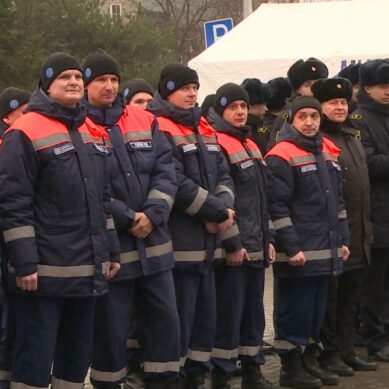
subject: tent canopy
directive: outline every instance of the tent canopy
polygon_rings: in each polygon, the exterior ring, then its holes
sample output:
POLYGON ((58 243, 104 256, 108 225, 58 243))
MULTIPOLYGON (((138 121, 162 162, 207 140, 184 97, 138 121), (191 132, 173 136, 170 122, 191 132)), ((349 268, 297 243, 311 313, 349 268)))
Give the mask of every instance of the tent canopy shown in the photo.
POLYGON ((227 82, 241 83, 245 78, 254 77, 267 81, 276 77, 285 76, 289 67, 297 60, 315 57, 325 62, 329 69, 330 76, 337 74, 343 67, 353 62, 363 62, 369 59, 389 57, 389 46, 387 42, 387 31, 389 8, 389 0, 349 0, 324 2, 280 4, 262 4, 258 9, 210 47, 189 62, 189 66, 198 72, 200 80, 200 100, 210 93, 214 93, 218 87, 227 82))

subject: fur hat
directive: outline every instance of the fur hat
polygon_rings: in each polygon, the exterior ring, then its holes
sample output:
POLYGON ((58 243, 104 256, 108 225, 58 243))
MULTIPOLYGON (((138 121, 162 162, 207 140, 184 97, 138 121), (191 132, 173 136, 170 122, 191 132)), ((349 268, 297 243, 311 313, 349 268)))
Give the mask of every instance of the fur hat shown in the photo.
POLYGON ((319 79, 312 85, 311 89, 314 97, 321 103, 332 99, 339 98, 344 98, 350 101, 352 96, 352 84, 348 79, 339 77, 327 79, 319 79))
POLYGON ((261 104, 266 103, 270 97, 270 89, 266 83, 262 83, 259 79, 255 78, 246 78, 240 86, 249 94, 249 105, 261 104))
POLYGON ((320 78, 328 78, 328 69, 326 65, 321 61, 315 58, 310 57, 305 61, 301 59, 294 63, 289 69, 287 73, 289 79, 292 86, 295 91, 305 82, 309 80, 316 80, 320 78))
POLYGON ((277 77, 269 81, 268 84, 270 90, 271 96, 267 103, 267 107, 270 111, 279 109, 283 108, 286 104, 286 99, 290 97, 292 93, 292 88, 290 84, 286 78, 281 77, 277 77))
POLYGON ((378 59, 376 60, 368 61, 361 65, 359 71, 360 78, 359 81, 361 86, 367 85, 371 86, 376 85, 385 84, 389 83, 389 60, 383 59, 378 59))
POLYGON ((351 64, 344 68, 338 73, 338 77, 342 77, 347 79, 353 84, 351 85, 355 85, 359 83, 359 71, 361 64, 359 63, 357 64, 351 64))

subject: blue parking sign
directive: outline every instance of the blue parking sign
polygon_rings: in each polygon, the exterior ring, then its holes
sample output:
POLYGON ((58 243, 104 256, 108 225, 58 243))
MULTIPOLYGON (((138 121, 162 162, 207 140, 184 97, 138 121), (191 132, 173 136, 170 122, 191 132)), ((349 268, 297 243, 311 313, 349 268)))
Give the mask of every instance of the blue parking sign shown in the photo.
POLYGON ((205 42, 206 48, 210 47, 214 43, 229 31, 233 28, 233 22, 232 18, 226 18, 228 19, 223 19, 206 22, 204 24, 205 42))

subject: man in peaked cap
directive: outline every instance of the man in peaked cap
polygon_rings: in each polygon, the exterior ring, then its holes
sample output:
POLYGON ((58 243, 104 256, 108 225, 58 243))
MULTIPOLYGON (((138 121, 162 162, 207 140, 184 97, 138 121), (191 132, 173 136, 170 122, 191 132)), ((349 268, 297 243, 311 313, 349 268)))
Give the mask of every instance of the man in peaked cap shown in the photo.
POLYGON ((91 361, 94 306, 96 297, 105 294, 108 289, 107 278, 113 277, 120 267, 119 246, 112 218, 109 213, 109 184, 106 178, 107 151, 101 137, 92 135, 84 126, 85 114, 79 103, 85 93, 81 66, 76 59, 67 53, 57 52, 49 55, 42 64, 38 87, 31 97, 25 114, 13 123, 5 135, 3 147, 0 156, 0 177, 2 189, 0 193, 0 212, 3 235, 7 250, 7 266, 8 284, 13 295, 12 303, 15 312, 16 328, 12 366, 11 387, 45 388, 50 384, 54 387, 69 387, 81 389, 91 361))
POLYGON ((154 95, 154 91, 151 85, 141 78, 133 78, 126 83, 123 87, 122 92, 121 92, 126 103, 132 105, 136 106, 142 109, 146 109, 147 104, 152 101, 154 95))
POLYGON ((371 216, 373 224, 373 234, 374 238, 371 251, 371 264, 364 284, 360 309, 368 351, 370 358, 382 361, 389 362, 389 242, 388 238, 389 230, 389 204, 388 200, 389 194, 389 60, 378 59, 362 64, 359 71, 360 90, 357 97, 358 101, 357 108, 351 116, 351 120, 354 127, 359 133, 366 152, 370 180, 371 200, 371 216))
POLYGON ((354 370, 360 371, 375 370, 377 366, 374 362, 367 362, 357 356, 353 350, 354 328, 354 322, 356 318, 356 308, 360 300, 362 278, 370 261, 370 246, 372 239, 372 227, 370 217, 370 194, 369 179, 365 154, 362 145, 347 120, 348 116, 348 104, 352 95, 352 85, 350 81, 344 78, 337 77, 329 79, 320 79, 313 84, 311 88, 314 96, 322 103, 323 117, 320 128, 323 134, 330 139, 340 148, 339 161, 342 168, 342 183, 349 228, 350 232, 350 257, 344 264, 344 271, 341 275, 330 279, 326 315, 321 330, 321 339, 324 350, 322 354, 321 363, 329 370, 343 376, 352 375, 354 370))
POLYGON ((270 133, 263 125, 263 120, 266 109, 266 103, 270 97, 270 91, 268 85, 255 78, 249 78, 244 80, 241 86, 248 94, 249 98, 249 112, 247 121, 247 125, 251 127, 250 136, 256 142, 262 153, 265 153, 269 141, 270 133))
POLYGON ((178 309, 181 329, 181 356, 186 380, 184 385, 185 389, 203 389, 205 374, 210 368, 210 358, 213 347, 216 322, 216 297, 213 260, 221 257, 220 240, 227 228, 232 226, 234 217, 233 204, 234 200, 233 185, 226 161, 217 142, 215 131, 202 114, 201 110, 197 105, 199 82, 198 75, 194 70, 183 64, 168 64, 161 71, 157 93, 148 107, 157 117, 160 129, 164 132, 172 147, 176 169, 178 188, 175 203, 170 216, 169 225, 171 231, 175 263, 174 276, 178 309))
MULTIPOLYGON (((95 314, 94 351, 90 377, 95 388, 118 388, 126 378, 127 352, 127 337, 134 320, 138 323, 139 337, 129 341, 133 345, 139 341, 144 351, 143 364, 145 387, 149 389, 174 388, 178 386, 180 365, 179 324, 172 271, 174 264, 170 232, 167 224, 177 188, 171 149, 165 137, 159 130, 153 115, 132 105, 124 105, 122 99, 118 94, 121 73, 117 60, 103 50, 90 53, 85 59, 83 65, 87 96, 84 102, 87 112, 86 125, 101 134, 110 149, 109 164, 110 183, 112 188, 111 209, 120 242, 122 267, 110 286, 108 294, 97 302, 95 314)), ((130 371, 139 369, 139 365, 130 363, 130 371)))
POLYGON ((328 78, 328 69, 326 65, 321 61, 315 58, 311 57, 305 61, 301 59, 295 62, 288 70, 287 75, 292 86, 294 95, 305 95, 312 96, 311 87, 314 81, 320 78, 328 78))

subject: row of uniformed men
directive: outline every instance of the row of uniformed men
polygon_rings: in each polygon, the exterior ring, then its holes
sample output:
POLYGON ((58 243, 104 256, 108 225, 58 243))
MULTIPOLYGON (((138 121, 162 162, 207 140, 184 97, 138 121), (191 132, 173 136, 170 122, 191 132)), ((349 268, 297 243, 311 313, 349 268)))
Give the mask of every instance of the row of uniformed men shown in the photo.
MULTIPOLYGON (((89 115, 84 124, 77 106, 83 91, 79 65, 64 53, 51 55, 42 67, 40 86, 29 103, 28 113, 11 128, 2 152, 1 180, 10 186, 0 198, 11 284, 29 292, 14 299, 18 328, 25 327, 26 309, 38 313, 31 330, 46 365, 52 363, 53 343, 43 349, 39 335, 47 337, 42 328, 48 317, 47 299, 30 298, 32 294, 70 297, 70 309, 76 309, 73 295, 98 295, 105 289, 96 272, 96 251, 102 247, 99 238, 105 234, 91 225, 92 217, 97 221, 98 202, 108 215, 112 215, 119 235, 121 270, 111 282, 109 293, 99 299, 96 307, 94 350, 91 379, 96 387, 113 387, 125 379, 125 345, 130 319, 137 317, 138 339, 144 348, 145 381, 150 388, 176 386, 180 364, 186 374, 185 387, 202 387, 212 351, 214 365, 213 382, 215 387, 224 387, 238 355, 242 362, 244 387, 275 387, 262 377, 259 366, 264 361, 259 349, 264 325, 262 296, 263 290, 263 265, 273 261, 275 255, 267 225, 266 176, 263 159, 256 144, 248 138, 249 130, 246 123, 250 100, 243 88, 229 83, 220 88, 208 117, 218 136, 196 106, 198 83, 197 73, 182 64, 171 64, 162 69, 158 93, 148 107, 158 118, 159 127, 166 135, 171 147, 159 131, 152 115, 123 105, 117 94, 121 74, 116 61, 105 53, 96 51, 87 58, 83 68, 87 95, 83 103, 89 115), (104 187, 102 178, 95 178, 87 157, 92 154, 108 157, 108 173, 113 192, 109 201, 94 191, 104 187), (69 198, 69 189, 82 195, 87 209, 74 210, 75 197, 69 198), (67 188, 62 180, 79 168, 77 188, 67 188), (74 232, 91 228, 88 238, 74 247, 74 232), (48 199, 35 186, 38 182, 51 195, 56 192, 58 199, 48 199), (30 244, 40 256, 23 259, 30 244), (235 187, 235 197, 232 183, 220 146, 227 157, 235 187), (63 259, 57 250, 65 244, 70 246, 63 259), (217 258, 215 295, 213 260, 217 258), (48 118, 55 118, 61 125, 43 122, 48 118), (83 215, 82 223, 74 223, 75 215, 83 215), (176 265, 172 276, 172 244, 176 265), (220 237, 225 252, 219 253, 220 237), (14 197, 24 200, 16 207, 14 197), (87 279, 91 282, 91 289, 84 287, 87 279), (169 150, 173 150, 174 170, 169 150), (15 164, 15 154, 23 157, 15 164), (74 260, 68 267, 67 255, 74 260), (13 182, 13 173, 18 175, 17 183, 13 182), (175 177, 179 185, 176 194, 175 177)), ((294 200, 270 196, 270 212, 276 225, 279 252, 286 252, 286 262, 280 257, 278 275, 293 281, 319 276, 323 278, 319 291, 321 302, 311 300, 312 310, 317 304, 313 329, 306 319, 304 334, 296 334, 291 323, 282 322, 290 313, 289 293, 298 302, 302 290, 291 294, 292 286, 279 282, 276 308, 279 355, 301 355, 296 350, 313 335, 317 341, 330 273, 339 273, 340 257, 346 258, 348 237, 342 200, 339 190, 340 174, 337 163, 338 149, 332 142, 322 141, 319 131, 321 107, 316 100, 301 98, 291 104, 290 124, 284 124, 282 141, 269 155, 271 172, 269 186, 276 193, 290 193, 288 168, 301 173, 293 185, 304 187, 309 183, 312 204, 301 209, 302 191, 294 200), (327 230, 333 235, 318 240, 317 234, 327 230), (301 212, 306 213, 306 220, 293 220, 301 212)), ((305 358, 305 369, 299 370, 284 356, 280 383, 286 385, 318 384, 338 378, 320 369, 312 356, 305 358)), ((78 337, 89 341, 80 368, 63 367, 73 355, 56 351, 52 381, 55 387, 83 380, 92 341, 82 332, 78 337)), ((31 363, 31 350, 13 365, 13 381, 39 387, 46 386, 50 375, 24 378, 22 364, 31 363)), ((317 87, 327 99, 349 99, 352 90, 344 80, 340 79, 317 87)), ((76 327, 66 319, 69 308, 61 298, 60 306, 49 299, 59 319, 55 326, 76 327)), ((119 269, 115 258, 115 240, 112 234, 111 255, 104 251, 110 278, 119 269)), ((14 347, 19 350, 26 346, 25 338, 18 336, 14 347)), ((106 229, 112 230, 112 217, 107 217, 106 229)), ((59 336, 59 345, 72 343, 59 336)), ((296 325, 301 319, 296 309, 296 325)))

